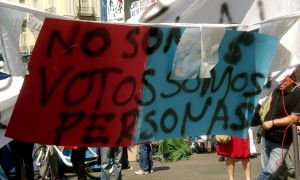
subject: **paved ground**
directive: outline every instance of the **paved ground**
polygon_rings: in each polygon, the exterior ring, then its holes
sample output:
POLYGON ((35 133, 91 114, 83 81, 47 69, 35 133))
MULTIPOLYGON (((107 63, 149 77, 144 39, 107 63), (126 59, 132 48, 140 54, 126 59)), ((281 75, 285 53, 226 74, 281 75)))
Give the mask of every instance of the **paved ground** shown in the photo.
MULTIPOLYGON (((218 162, 219 156, 215 154, 206 153, 208 154, 198 154, 194 153, 190 158, 190 160, 181 161, 173 162, 168 162, 164 164, 156 163, 154 167, 154 173, 148 175, 144 175, 141 177, 134 174, 134 171, 138 169, 138 163, 131 163, 133 166, 133 170, 129 171, 123 171, 124 179, 132 180, 139 179, 147 180, 154 179, 160 179, 165 180, 169 179, 175 180, 180 179, 197 180, 201 179, 214 180, 221 180, 228 179, 227 171, 225 161, 221 162, 218 162)), ((252 176, 254 180, 260 169, 259 157, 251 160, 252 170, 252 176)), ((236 168, 235 179, 239 180, 240 179, 245 179, 241 163, 240 161, 236 161, 236 168)))
MULTIPOLYGON (((228 179, 228 176, 225 161, 221 162, 218 161, 219 157, 216 153, 202 153, 200 154, 194 153, 189 160, 185 160, 173 162, 160 163, 159 161, 154 161, 154 173, 149 174, 145 175, 135 175, 135 171, 139 170, 139 166, 138 162, 130 162, 131 170, 122 170, 123 180, 179 180, 224 180, 228 179)), ((257 177, 260 171, 261 167, 260 159, 261 157, 259 153, 256 158, 251 158, 251 175, 253 180, 257 177)), ((237 160, 236 162, 235 175, 235 180, 241 180, 245 179, 244 171, 242 167, 241 161, 237 160)), ((77 179, 77 177, 69 173, 68 177, 73 180, 77 179)), ((294 157, 293 152, 293 146, 291 146, 290 155, 291 153, 292 158, 294 157)), ((260 144, 257 144, 257 152, 260 152, 260 144)), ((258 129, 254 129, 255 135, 257 130, 258 129)), ((298 137, 298 143, 300 140, 298 137)), ((293 180, 290 177, 289 180, 293 180)), ((114 179, 113 177, 110 179, 114 179)))
MULTIPOLYGON (((191 180, 199 180, 203 179, 212 180, 221 180, 228 179, 227 171, 225 161, 221 162, 218 162, 219 156, 214 153, 204 153, 200 154, 194 153, 189 160, 161 163, 158 161, 154 161, 154 173, 146 175, 136 175, 133 173, 139 169, 138 162, 130 162, 131 167, 132 165, 132 170, 122 170, 123 180, 152 180, 154 179, 159 180, 180 180, 184 179, 191 180)), ((260 155, 255 158, 251 159, 251 166, 252 170, 251 172, 253 180, 257 175, 260 169, 260 155)), ((235 179, 240 180, 245 178, 241 163, 240 161, 236 161, 235 179)), ((69 179, 78 179, 72 174, 68 174, 69 179)))
MULTIPOLYGON (((219 156, 215 153, 202 153, 200 154, 194 153, 189 160, 161 163, 157 161, 154 162, 154 173, 146 175, 136 175, 133 173, 139 169, 138 162, 129 162, 133 169, 129 170, 122 170, 123 180, 178 180, 184 180, 182 179, 191 180, 224 180, 228 179, 228 176, 225 161, 221 162, 218 162, 219 156)), ((260 154, 255 158, 251 158, 251 175, 253 180, 256 178, 259 173, 261 168, 260 159, 260 154)), ((243 171, 242 165, 240 161, 236 161, 235 178, 237 180, 241 180, 246 178, 243 171)), ((74 180, 78 178, 72 174, 68 174, 68 178, 74 180)), ((260 145, 258 148, 260 153, 260 145)), ((293 153, 291 150, 291 156, 293 153)), ((290 180, 293 178, 288 178, 290 180)), ((110 179, 114 179, 113 177, 110 179)))

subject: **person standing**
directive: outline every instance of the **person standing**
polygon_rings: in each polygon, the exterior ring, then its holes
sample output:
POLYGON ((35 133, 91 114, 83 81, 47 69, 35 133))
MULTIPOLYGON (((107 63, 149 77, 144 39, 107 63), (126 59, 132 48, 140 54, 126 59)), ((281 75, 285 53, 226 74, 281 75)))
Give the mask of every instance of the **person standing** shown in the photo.
POLYGON ((152 153, 151 144, 149 143, 142 143, 144 144, 139 144, 139 162, 140 170, 136 171, 135 174, 138 175, 142 175, 146 174, 153 173, 153 164, 152 153))
POLYGON ((102 147, 100 148, 101 160, 101 180, 109 180, 110 178, 110 170, 113 166, 114 170, 115 180, 122 180, 122 176, 121 172, 122 166, 122 155, 123 147, 102 147), (114 163, 111 163, 112 162, 114 163))
POLYGON ((0 163, 0 179, 8 179, 1 165, 0 163))
MULTIPOLYGON (((9 145, 8 144, 0 148, 0 166, 1 166, 4 173, 5 173, 6 177, 13 177, 15 174, 15 167, 13 159, 13 155, 10 148, 9 149, 9 145)), ((0 179, 4 179, 6 178, 1 178, 0 176, 0 179)))
POLYGON ((58 155, 53 145, 49 146, 50 149, 49 150, 49 161, 50 169, 52 177, 53 180, 59 180, 60 178, 58 171, 58 155))
POLYGON ((257 155, 257 133, 255 133, 260 127, 262 123, 261 119, 261 115, 262 111, 261 108, 262 108, 260 104, 257 104, 256 108, 255 109, 254 115, 251 122, 250 127, 248 130, 250 145, 250 158, 253 158, 257 156, 256 153, 257 155))
POLYGON ((216 139, 216 135, 212 135, 211 138, 211 153, 215 153, 216 151, 217 142, 216 139))
POLYGON ((217 142, 217 154, 226 157, 226 161, 227 169, 229 177, 229 180, 234 180, 235 160, 236 159, 241 159, 243 168, 246 176, 246 180, 251 180, 251 175, 250 154, 250 148, 249 137, 247 137, 247 139, 231 136, 231 140, 225 144, 217 142))
POLYGON ((130 169, 133 168, 129 165, 128 154, 128 148, 127 147, 123 147, 122 150, 122 169, 130 169))
POLYGON ((280 86, 271 93, 268 99, 267 113, 266 113, 262 127, 263 129, 261 141, 261 151, 262 165, 263 167, 257 179, 259 180, 278 179, 286 179, 288 175, 287 169, 283 165, 286 156, 293 141, 292 132, 290 125, 299 121, 300 109, 300 90, 295 82, 296 80, 296 72, 293 72, 290 76, 286 78, 280 86))
POLYGON ((32 153, 34 145, 33 143, 24 142, 16 140, 12 140, 9 144, 9 146, 12 152, 13 156, 14 163, 15 167, 16 175, 16 180, 21 180, 22 174, 21 175, 21 171, 23 164, 24 162, 25 164, 25 168, 26 176, 27 180, 33 180, 34 178, 34 173, 33 164, 32 153))
POLYGON ((76 170, 78 178, 78 180, 86 180, 85 167, 85 160, 86 148, 84 147, 80 147, 76 149, 72 149, 71 159, 73 166, 76 170))

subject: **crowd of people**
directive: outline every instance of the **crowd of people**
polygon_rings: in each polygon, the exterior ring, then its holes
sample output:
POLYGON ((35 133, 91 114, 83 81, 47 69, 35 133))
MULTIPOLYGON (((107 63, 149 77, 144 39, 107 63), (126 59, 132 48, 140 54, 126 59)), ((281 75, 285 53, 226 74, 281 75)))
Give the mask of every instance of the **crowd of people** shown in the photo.
MULTIPOLYGON (((11 180, 20 180, 25 176, 27 180, 36 180, 42 178, 39 168, 35 163, 32 156, 35 148, 36 148, 34 143, 29 143, 14 140, 0 149, 0 180, 10 179, 11 180), (25 173, 23 175, 21 170, 24 165, 25 173)), ((121 180, 122 178, 121 170, 130 168, 128 157, 127 147, 103 147, 97 148, 98 160, 100 166, 101 164, 101 180, 110 180, 112 173, 114 173, 114 179, 121 180)), ((70 153, 70 158, 73 166, 72 172, 76 173, 79 180, 83 180, 87 179, 85 168, 86 154, 87 148, 83 147, 69 146, 67 148, 70 153)), ((136 175, 141 175, 155 172, 153 169, 152 152, 151 143, 143 143, 139 145, 138 157, 139 157, 140 170, 135 172, 136 175)), ((64 167, 62 161, 55 150, 53 146, 49 146, 49 159, 51 178, 53 180, 68 179, 65 175, 65 171, 68 167, 64 167)))

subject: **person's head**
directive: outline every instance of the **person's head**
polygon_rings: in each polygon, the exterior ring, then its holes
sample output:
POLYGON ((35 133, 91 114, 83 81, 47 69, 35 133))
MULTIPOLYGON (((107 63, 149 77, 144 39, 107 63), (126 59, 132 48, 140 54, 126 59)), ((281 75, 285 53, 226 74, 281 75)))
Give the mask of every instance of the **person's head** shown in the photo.
POLYGON ((296 71, 294 71, 291 75, 287 76, 280 86, 280 88, 279 86, 280 90, 288 91, 292 89, 296 84, 296 71))

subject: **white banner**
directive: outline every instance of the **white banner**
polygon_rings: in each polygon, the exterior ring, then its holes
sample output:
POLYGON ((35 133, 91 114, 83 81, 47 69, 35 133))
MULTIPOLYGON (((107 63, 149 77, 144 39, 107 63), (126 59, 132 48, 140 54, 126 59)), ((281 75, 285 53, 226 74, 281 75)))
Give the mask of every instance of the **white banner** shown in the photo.
POLYGON ((283 16, 290 14, 297 13, 300 9, 300 1, 298 0, 255 0, 255 1, 247 13, 241 24, 252 24, 259 23, 262 21, 283 16))
POLYGON ((140 12, 144 10, 151 5, 155 3, 156 3, 157 0, 139 0, 132 2, 130 5, 130 17, 133 17, 139 14, 140 12))
POLYGON ((123 0, 107 0, 107 21, 110 22, 124 22, 125 18, 124 9, 124 5, 123 0))
POLYGON ((176 23, 174 22, 183 23, 216 23, 214 24, 223 23, 229 23, 233 24, 242 22, 243 19, 254 0, 238 0, 240 1, 232 0, 176 0, 158 0, 156 3, 143 11, 138 15, 132 18, 127 21, 129 23, 176 23))

